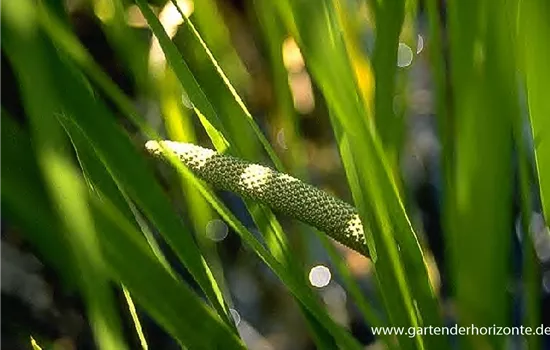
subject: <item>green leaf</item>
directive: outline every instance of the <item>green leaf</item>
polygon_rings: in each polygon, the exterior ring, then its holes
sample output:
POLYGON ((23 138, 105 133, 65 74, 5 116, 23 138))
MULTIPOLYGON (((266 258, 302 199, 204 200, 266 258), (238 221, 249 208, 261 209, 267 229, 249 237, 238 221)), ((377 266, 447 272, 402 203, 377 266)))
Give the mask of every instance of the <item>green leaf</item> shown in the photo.
POLYGON ((140 235, 131 223, 125 220, 124 216, 109 202, 92 194, 91 200, 94 216, 99 228, 101 242, 114 279, 120 281, 129 291, 137 302, 171 335, 189 349, 213 349, 217 348, 232 349, 245 349, 240 340, 230 327, 210 308, 203 303, 199 298, 187 285, 176 279, 160 263, 144 241, 136 238, 140 235))
MULTIPOLYGON (((126 349, 119 317, 116 311, 114 297, 106 275, 93 221, 85 198, 86 186, 78 170, 74 165, 67 147, 67 141, 62 128, 57 119, 57 115, 64 112, 64 105, 55 84, 56 73, 60 73, 55 50, 45 38, 37 25, 37 19, 31 3, 22 2, 17 5, 2 5, 2 18, 6 23, 4 38, 9 58, 18 77, 24 106, 29 118, 33 144, 39 169, 49 198, 54 207, 50 217, 59 219, 59 223, 54 224, 62 233, 69 249, 63 253, 71 255, 75 265, 76 279, 85 302, 89 319, 97 346, 102 349, 126 349), (40 62, 33 62, 34 58, 40 62)), ((28 203, 26 208, 33 208, 34 203, 28 203)))
MULTIPOLYGON (((281 15, 299 44, 309 70, 321 90, 334 117, 331 121, 337 138, 349 183, 364 226, 370 229, 372 235, 367 237, 367 244, 376 267, 376 274, 389 316, 393 324, 407 326, 442 325, 436 298, 429 281, 426 264, 418 241, 405 212, 390 163, 385 154, 378 136, 371 123, 367 120, 368 116, 350 64, 346 46, 341 35, 333 1, 323 1, 319 3, 280 1, 276 3, 281 15), (416 310, 422 310, 421 320, 416 310)), ((418 336, 415 340, 399 336, 401 346, 414 347, 424 347, 422 337, 418 336)), ((426 343, 434 342, 442 346, 441 339, 425 337, 426 343)))
MULTIPOLYGON (((167 159, 174 158, 169 162, 175 166, 179 173, 187 179, 195 188, 201 192, 204 197, 218 213, 250 247, 259 257, 275 274, 285 285, 290 291, 328 332, 332 335, 339 346, 349 349, 359 349, 359 344, 349 334, 334 322, 321 305, 311 289, 307 284, 305 280, 305 275, 297 273, 296 267, 293 267, 284 261, 279 260, 245 227, 213 193, 203 182, 195 177, 187 167, 177 160, 176 156, 167 150, 163 153, 167 159)), ((314 323, 312 327, 317 327, 314 323)))
MULTIPOLYGON (((509 283, 510 240, 512 201, 512 147, 513 123, 519 116, 518 96, 516 92, 515 61, 515 52, 509 49, 513 46, 513 33, 511 9, 513 4, 485 4, 475 1, 448 4, 449 16, 451 75, 453 83, 454 146, 453 183, 454 193, 446 199, 451 201, 452 213, 449 238, 447 244, 451 255, 458 310, 459 324, 493 325, 506 326, 511 324, 508 287, 509 283), (491 21, 486 21, 487 16, 491 16, 491 21)), ((461 338, 462 348, 485 346, 502 348, 506 339, 496 336, 461 338)))
POLYGON ((66 287, 74 287, 76 273, 72 255, 64 253, 70 250, 66 241, 57 227, 59 223, 52 227, 50 217, 38 215, 44 213, 36 213, 34 220, 28 220, 27 213, 31 207, 29 203, 36 203, 37 206, 48 207, 52 206, 42 183, 38 166, 34 157, 29 135, 23 131, 7 113, 2 109, 2 119, 1 138, 3 154, 1 178, 5 188, 1 191, 3 208, 2 212, 15 223, 19 224, 30 242, 34 245, 46 262, 52 265, 61 276, 66 287))
MULTIPOLYGON (((122 187, 123 191, 143 211, 146 216, 157 228, 192 275, 220 315, 224 317, 228 323, 232 322, 219 288, 192 237, 183 225, 156 180, 141 153, 131 142, 128 134, 117 125, 111 112, 100 100, 93 97, 76 69, 67 63, 55 79, 60 89, 72 91, 71 99, 64 99, 67 109, 72 112, 68 115, 88 140, 99 158, 118 185, 122 187)), ((39 6, 37 12, 40 22, 60 47, 83 67, 87 67, 87 71, 107 92, 116 97, 115 101, 130 115, 135 115, 134 110, 129 101, 95 64, 79 44, 71 33, 67 31, 45 6, 39 6)), ((150 131, 148 127, 144 126, 145 131, 150 131)))
MULTIPOLYGON (((226 87, 222 91, 208 90, 208 85, 204 85, 207 80, 202 80, 194 76, 185 60, 179 53, 161 26, 159 21, 143 1, 138 0, 137 3, 162 47, 170 66, 180 81, 201 120, 218 151, 243 156, 247 155, 255 157, 257 153, 254 147, 250 147, 250 143, 246 137, 234 137, 241 130, 233 130, 231 125, 242 124, 243 119, 249 125, 277 168, 282 169, 280 162, 253 119, 201 37, 189 19, 186 20, 186 27, 190 32, 187 38, 195 41, 195 47, 205 52, 211 65, 208 70, 214 69, 217 74, 215 78, 221 80, 217 86, 226 87), (226 119, 220 115, 230 113, 223 109, 225 103, 233 103, 229 110, 237 114, 237 122, 232 114, 230 119, 226 119), (223 95, 211 101, 206 96, 216 96, 223 95), (218 141, 226 139, 228 143, 218 141)), ((299 265, 295 264, 285 235, 272 212, 266 208, 251 201, 245 201, 248 209, 251 213, 255 223, 264 234, 267 245, 277 261, 285 265, 287 272, 280 276, 284 281, 292 275, 294 279, 301 278, 302 288, 307 288, 302 272, 298 269, 299 265)), ((329 332, 333 333, 342 344, 357 344, 338 326, 331 321, 329 332)), ((315 303, 317 312, 322 312, 326 327, 328 317, 325 312, 315 303)), ((309 301, 303 306, 311 306, 314 301, 309 301)), ((240 225, 240 223, 229 223, 233 225, 240 225)), ((314 323, 313 329, 319 329, 314 323)))
POLYGON ((394 114, 394 99, 396 92, 396 75, 398 43, 405 14, 405 0, 397 0, 380 3, 376 8, 375 14, 376 30, 375 47, 372 60, 376 84, 374 100, 374 118, 377 130, 379 134, 390 162, 395 167, 398 163, 398 157, 400 150, 401 143, 398 136, 402 134, 404 123, 401 116, 394 114))
MULTIPOLYGON (((220 348, 229 349, 245 349, 241 342, 212 310, 185 284, 173 276, 160 262, 132 223, 103 193, 90 192, 90 204, 107 272, 112 280, 125 285, 139 305, 161 325, 170 335, 189 348, 204 349, 220 348)), ((60 230, 60 224, 45 196, 35 196, 46 192, 41 183, 37 181, 37 172, 19 171, 9 172, 18 177, 18 182, 9 181, 11 177, 4 177, 6 172, 2 172, 2 182, 9 185, 21 183, 21 188, 8 186, 2 192, 2 202, 17 214, 16 222, 22 224, 26 234, 40 233, 37 237, 43 236, 53 240, 60 230), (22 196, 25 192, 25 188, 34 188, 34 196, 22 196), (13 205, 19 201, 26 205, 13 205)), ((2 135, 11 135, 12 142, 17 145, 18 157, 2 160, 7 169, 14 170, 21 169, 21 165, 28 167, 33 162, 29 139, 19 131, 2 135)), ((47 252, 59 251, 58 259, 66 259, 70 250, 61 251, 53 244, 43 250, 47 252)), ((3 118, 3 133, 9 123, 3 118)), ((82 199, 87 199, 89 194, 85 194, 82 199)))
POLYGON ((520 44, 518 48, 523 54, 523 71, 527 93, 529 112, 534 142, 534 148, 541 199, 546 222, 550 222, 550 118, 550 101, 547 96, 550 86, 550 69, 548 65, 550 58, 550 49, 545 39, 550 35, 550 25, 547 19, 550 9, 547 1, 536 0, 538 1, 520 1, 520 23, 519 40, 520 44))

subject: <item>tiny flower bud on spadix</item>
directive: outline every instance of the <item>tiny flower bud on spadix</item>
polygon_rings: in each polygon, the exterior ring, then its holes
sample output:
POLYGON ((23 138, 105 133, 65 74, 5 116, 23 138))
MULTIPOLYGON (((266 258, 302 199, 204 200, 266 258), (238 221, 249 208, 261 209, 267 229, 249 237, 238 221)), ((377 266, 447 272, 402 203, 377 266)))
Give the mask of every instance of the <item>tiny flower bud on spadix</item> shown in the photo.
POLYGON ((192 144, 169 141, 148 141, 145 146, 150 153, 165 160, 164 152, 169 151, 173 152, 195 175, 218 189, 231 191, 249 199, 260 202, 281 213, 297 219, 313 226, 324 232, 337 241, 363 254, 368 256, 362 223, 356 210, 353 206, 291 176, 261 165, 250 163, 235 157, 220 154, 210 149, 203 148, 192 144))

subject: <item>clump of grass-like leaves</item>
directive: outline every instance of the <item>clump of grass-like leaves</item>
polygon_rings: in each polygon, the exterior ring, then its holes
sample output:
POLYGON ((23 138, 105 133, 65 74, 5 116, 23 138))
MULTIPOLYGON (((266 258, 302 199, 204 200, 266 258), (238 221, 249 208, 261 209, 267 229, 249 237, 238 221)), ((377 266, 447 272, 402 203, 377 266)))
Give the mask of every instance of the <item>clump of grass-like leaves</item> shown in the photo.
MULTIPOLYGON (((428 30, 423 40, 428 53, 439 144, 441 196, 438 202, 446 254, 445 279, 455 311, 451 318, 462 325, 512 326, 509 292, 513 207, 517 207, 523 233, 522 291, 527 307, 521 312, 522 324, 536 328, 540 323, 540 267, 530 229, 533 198, 540 197, 543 218, 550 221, 550 148, 547 135, 550 131, 550 49, 545 40, 550 39, 549 4, 544 0, 495 2, 426 0, 420 6, 416 1, 246 0, 247 23, 239 24, 221 0, 169 1, 155 7, 146 1, 90 0, 81 5, 45 0, 2 1, 2 52, 12 72, 22 110, 7 100, 2 101, 2 217, 11 226, 20 228, 25 241, 82 297, 96 346, 102 349, 130 349, 122 323, 130 318, 142 347, 156 348, 142 331, 139 317, 150 317, 178 344, 189 349, 243 349, 246 345, 233 318, 233 291, 226 279, 228 259, 200 232, 213 218, 221 218, 248 249, 247 259, 266 265, 293 300, 314 344, 321 349, 362 349, 359 340, 327 309, 307 280, 305 268, 309 242, 322 243, 363 321, 370 326, 442 326, 447 322, 443 298, 435 286, 429 248, 416 221, 400 164, 406 144, 407 114, 396 107, 396 95, 404 101, 413 78, 412 68, 399 62, 400 49, 416 45, 419 23, 425 20, 428 30), (305 148, 292 81, 310 87, 320 122, 335 141, 343 168, 338 182, 351 192, 353 207, 310 185, 305 148), (265 119, 250 111, 246 85, 250 77, 242 49, 232 43, 229 31, 246 25, 252 27, 256 44, 263 49, 262 65, 269 73, 271 107, 258 102, 254 109, 264 109, 265 119), (125 75, 132 79, 136 93, 130 98, 95 59, 75 32, 74 5, 92 14, 125 75), (378 298, 371 300, 363 294, 346 263, 323 234, 278 221, 277 212, 300 219, 371 259, 378 298), (244 195, 243 209, 255 224, 246 223, 210 185, 244 195), (143 149, 146 139, 150 150, 159 153, 179 171, 160 180, 158 168, 143 149), (138 98, 154 103, 158 110, 153 119, 135 105, 138 98), (283 57, 283 47, 295 42, 294 60, 283 57), (120 308, 114 290, 125 293, 125 307, 120 308), (219 153, 191 145, 209 142, 219 153), (362 45, 366 36, 374 43, 368 50, 362 45), (528 124, 533 140, 526 140, 524 128, 528 124), (184 208, 189 220, 182 220, 180 208, 184 208), (176 266, 189 272, 183 278, 176 266), (254 164, 271 164, 273 169, 254 164)), ((451 349, 449 338, 419 334, 379 338, 387 348, 420 349, 451 349)), ((507 338, 490 335, 459 338, 459 348, 503 348, 507 338)), ((527 336, 529 349, 541 348, 540 338, 527 336)), ((34 347, 42 340, 31 333, 34 347)))

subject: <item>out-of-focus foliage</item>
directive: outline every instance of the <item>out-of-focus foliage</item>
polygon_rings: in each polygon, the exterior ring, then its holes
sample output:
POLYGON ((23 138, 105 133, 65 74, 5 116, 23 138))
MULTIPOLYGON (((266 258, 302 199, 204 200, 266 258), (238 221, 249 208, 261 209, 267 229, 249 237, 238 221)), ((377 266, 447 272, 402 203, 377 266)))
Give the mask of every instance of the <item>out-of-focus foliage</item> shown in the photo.
MULTIPOLYGON (((494 349, 522 347, 524 338, 489 335, 450 337, 425 335, 374 336, 370 327, 393 326, 412 328, 452 324, 484 326, 538 326, 546 321, 550 287, 550 233, 548 229, 550 188, 549 99, 545 97, 550 88, 549 5, 543 0, 484 3, 476 1, 252 0, 229 1, 155 0, 2 1, 2 297, 12 301, 2 324, 3 346, 120 349, 129 348, 250 349, 360 349, 367 345, 408 349, 494 349), (367 258, 327 238, 324 233, 280 215, 259 203, 214 190, 171 156, 171 168, 154 160, 143 149, 148 139, 168 139, 198 144, 291 174, 356 205, 365 230, 367 258)), ((528 349, 548 347, 548 337, 526 336, 528 349)))

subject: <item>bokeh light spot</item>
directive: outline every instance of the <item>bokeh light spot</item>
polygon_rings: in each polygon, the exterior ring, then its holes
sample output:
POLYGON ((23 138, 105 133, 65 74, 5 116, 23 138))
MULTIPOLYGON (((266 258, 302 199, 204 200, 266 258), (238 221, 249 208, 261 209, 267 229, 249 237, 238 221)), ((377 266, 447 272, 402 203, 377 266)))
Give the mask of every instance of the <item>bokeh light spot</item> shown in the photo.
POLYGON ((206 227, 206 236, 210 239, 217 242, 221 241, 227 237, 228 233, 228 226, 223 221, 218 219, 214 219, 209 222, 206 227))
POLYGON ((399 43, 397 57, 397 65, 402 68, 404 67, 408 67, 412 62, 413 58, 413 53, 411 48, 407 45, 403 43, 399 43))
POLYGON ((302 71, 304 69, 305 65, 301 52, 297 44, 293 38, 288 38, 283 42, 282 49, 283 63, 288 71, 294 73, 302 71))
POLYGON ((424 41, 423 37, 419 34, 417 38, 417 44, 416 53, 419 54, 421 53, 424 47, 424 41))
POLYGON ((241 317, 239 313, 235 309, 231 308, 229 310, 232 317, 236 326, 238 326, 239 325, 241 321, 241 317))
POLYGON ((329 269, 325 266, 321 265, 317 265, 310 270, 309 276, 309 280, 312 285, 316 287, 321 288, 326 286, 330 283, 331 279, 331 273, 329 269))
POLYGON ((288 149, 286 142, 286 139, 284 129, 280 129, 277 134, 277 142, 281 148, 285 150, 288 149))

